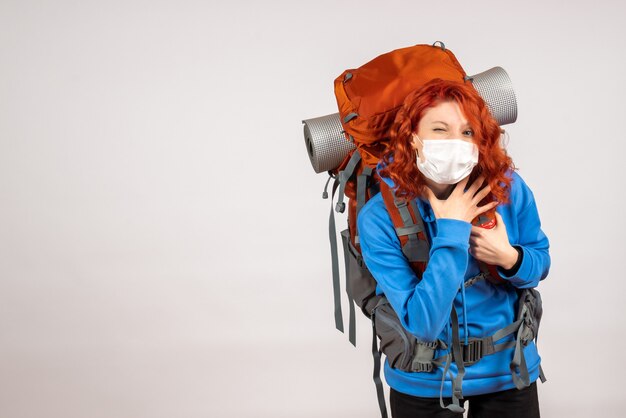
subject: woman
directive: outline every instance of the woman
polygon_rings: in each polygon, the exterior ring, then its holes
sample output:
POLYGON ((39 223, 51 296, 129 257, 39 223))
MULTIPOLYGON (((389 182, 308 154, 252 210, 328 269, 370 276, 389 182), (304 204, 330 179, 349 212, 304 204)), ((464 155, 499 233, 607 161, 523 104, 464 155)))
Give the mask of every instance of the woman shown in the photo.
MULTIPOLYGON (((404 256, 395 230, 380 193, 369 200, 359 213, 357 224, 363 260, 377 282, 377 294, 384 294, 397 314, 403 327, 421 342, 441 340, 450 345, 452 341, 451 312, 453 307, 457 315, 459 337, 466 345, 470 338, 487 337, 515 321, 519 289, 535 287, 548 273, 550 262, 548 239, 543 232, 532 192, 516 172, 511 159, 500 144, 501 130, 481 98, 471 84, 435 79, 407 97, 398 113, 391 131, 389 146, 377 169, 380 178, 393 188, 397 197, 416 200, 430 244, 429 261, 422 277, 418 278, 404 256), (480 262, 496 266, 500 284, 493 280, 467 281, 480 273, 480 262), (490 229, 473 226, 472 222, 480 215, 489 215, 497 224, 490 229)), ((534 341, 522 347, 531 385, 520 390, 516 388, 511 366, 513 347, 485 356, 474 364, 466 366, 462 384, 461 406, 469 402, 469 417, 539 417, 536 381, 540 374, 540 359, 534 341)), ((395 369, 385 362, 385 378, 391 388, 390 399, 392 414, 395 418, 411 417, 458 416, 459 408, 442 408, 441 395, 451 404, 453 386, 452 379, 444 375, 443 364, 430 373, 407 372, 395 369)), ((458 374, 458 369, 453 362, 449 367, 453 374, 458 374)), ((515 335, 509 335, 501 341, 514 340, 515 335)))

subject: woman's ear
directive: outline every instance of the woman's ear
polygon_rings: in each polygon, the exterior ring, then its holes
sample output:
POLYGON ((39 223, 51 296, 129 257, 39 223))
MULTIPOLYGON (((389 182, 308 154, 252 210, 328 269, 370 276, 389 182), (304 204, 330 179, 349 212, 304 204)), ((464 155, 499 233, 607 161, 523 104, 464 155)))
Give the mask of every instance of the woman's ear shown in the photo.
POLYGON ((412 144, 414 149, 421 149, 421 141, 415 132, 412 135, 412 144))

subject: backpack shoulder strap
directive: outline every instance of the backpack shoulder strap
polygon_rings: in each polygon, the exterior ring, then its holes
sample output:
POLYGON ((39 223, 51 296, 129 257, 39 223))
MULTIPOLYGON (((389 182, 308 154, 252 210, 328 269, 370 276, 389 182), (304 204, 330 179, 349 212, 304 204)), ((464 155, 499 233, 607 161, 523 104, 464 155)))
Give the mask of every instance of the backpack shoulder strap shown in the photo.
MULTIPOLYGON (((420 278, 426 268, 429 255, 429 243, 425 233, 425 228, 420 214, 414 199, 409 202, 396 196, 393 190, 381 179, 380 184, 380 191, 401 243, 403 252, 409 261, 414 271, 420 278)), ((501 285, 507 282, 500 276, 497 270, 497 266, 478 261, 479 266, 486 279, 495 285, 501 285)), ((492 212, 490 215, 483 214, 473 220, 472 225, 492 228, 495 224, 495 216, 492 212)))
POLYGON ((425 231, 424 225, 418 209, 414 201, 407 202, 406 200, 397 198, 393 190, 382 179, 380 182, 380 191, 387 210, 390 216, 401 243, 403 253, 407 258, 413 269, 420 279, 426 267, 429 256, 430 246, 425 231))

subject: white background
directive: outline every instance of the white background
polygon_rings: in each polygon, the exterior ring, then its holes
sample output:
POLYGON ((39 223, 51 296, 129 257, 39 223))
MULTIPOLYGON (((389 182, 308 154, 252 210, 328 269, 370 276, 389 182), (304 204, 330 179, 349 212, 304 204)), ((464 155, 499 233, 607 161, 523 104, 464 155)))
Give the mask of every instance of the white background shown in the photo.
POLYGON ((625 57, 624 3, 620 1, 522 2, 296 1, 19 1, 0 0, 0 417, 79 417, 379 417, 371 374, 370 327, 361 316, 356 350, 334 327, 327 222, 329 202, 320 198, 326 175, 313 173, 304 145, 301 120, 337 112, 332 80, 340 74, 392 49, 440 40, 453 51, 469 75, 500 65, 510 74, 518 98, 519 120, 510 127, 509 151, 536 197, 543 227, 551 242, 551 274, 539 287, 545 303, 539 346, 548 382, 538 387, 543 417, 618 417, 623 407, 625 313, 622 236, 625 232, 623 204, 625 57))

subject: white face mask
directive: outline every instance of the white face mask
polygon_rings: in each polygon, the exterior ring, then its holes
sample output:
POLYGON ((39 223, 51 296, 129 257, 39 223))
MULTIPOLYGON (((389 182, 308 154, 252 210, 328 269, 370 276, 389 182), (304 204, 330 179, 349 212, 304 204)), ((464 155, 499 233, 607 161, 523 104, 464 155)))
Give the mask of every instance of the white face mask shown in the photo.
POLYGON ((439 184, 455 184, 469 175, 478 162, 479 151, 476 145, 470 142, 459 139, 451 139, 431 140, 427 139, 421 140, 415 134, 415 136, 422 144, 422 151, 424 160, 423 164, 418 155, 417 159, 417 167, 426 177, 439 184))

